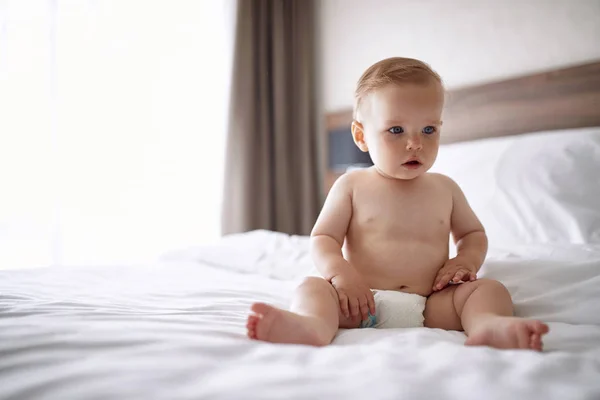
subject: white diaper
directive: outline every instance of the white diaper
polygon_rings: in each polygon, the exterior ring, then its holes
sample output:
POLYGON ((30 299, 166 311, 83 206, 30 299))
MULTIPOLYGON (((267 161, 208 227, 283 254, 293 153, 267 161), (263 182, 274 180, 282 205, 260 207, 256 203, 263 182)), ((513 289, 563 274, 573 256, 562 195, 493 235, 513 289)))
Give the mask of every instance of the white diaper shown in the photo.
POLYGON ((376 315, 371 317, 367 320, 361 323, 361 328, 401 328, 424 327, 424 318, 423 314, 425 307, 426 297, 416 294, 386 290, 372 290, 374 295, 376 310, 376 315))

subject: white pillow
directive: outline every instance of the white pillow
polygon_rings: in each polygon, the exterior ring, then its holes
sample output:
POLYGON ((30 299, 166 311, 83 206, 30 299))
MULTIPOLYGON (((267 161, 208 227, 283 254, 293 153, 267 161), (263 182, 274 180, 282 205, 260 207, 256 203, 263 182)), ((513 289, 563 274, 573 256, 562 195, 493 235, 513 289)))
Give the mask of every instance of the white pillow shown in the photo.
POLYGON ((554 131, 460 143, 441 146, 437 160, 431 171, 445 174, 453 179, 460 185, 472 207, 484 225, 492 244, 529 243, 600 243, 600 127, 554 131))

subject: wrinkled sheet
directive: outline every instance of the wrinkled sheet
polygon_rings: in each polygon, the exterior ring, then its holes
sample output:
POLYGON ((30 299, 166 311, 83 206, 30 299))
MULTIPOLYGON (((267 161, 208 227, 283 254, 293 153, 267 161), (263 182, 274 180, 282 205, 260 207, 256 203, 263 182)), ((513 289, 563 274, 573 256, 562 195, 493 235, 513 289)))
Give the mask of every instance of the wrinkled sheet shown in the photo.
POLYGON ((515 302, 517 315, 544 319, 550 326, 544 354, 521 350, 501 351, 486 347, 463 347, 464 333, 423 328, 376 330, 341 330, 332 345, 323 349, 297 345, 278 345, 251 341, 244 336, 248 307, 256 300, 287 308, 296 284, 311 266, 307 260, 308 242, 302 238, 264 232, 255 232, 218 245, 170 253, 153 265, 65 268, 0 271, 0 399, 317 399, 513 399, 599 399, 600 391, 600 246, 529 246, 521 248, 493 249, 480 275, 500 279, 509 289, 515 302), (243 256, 244 243, 255 251, 243 256))

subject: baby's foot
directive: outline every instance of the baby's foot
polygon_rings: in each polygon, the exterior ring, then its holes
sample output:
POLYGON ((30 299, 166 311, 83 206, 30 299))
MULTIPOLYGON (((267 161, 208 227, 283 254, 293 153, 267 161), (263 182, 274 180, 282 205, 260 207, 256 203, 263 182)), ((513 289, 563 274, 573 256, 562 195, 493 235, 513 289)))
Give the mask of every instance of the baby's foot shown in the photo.
POLYGON ((543 346, 542 335, 548 333, 549 329, 547 325, 538 320, 531 320, 515 317, 508 317, 497 316, 487 319, 471 331, 465 343, 467 345, 471 345, 476 346, 480 345, 489 346, 501 349, 526 349, 542 351, 543 346))
POLYGON ((249 315, 247 322, 247 335, 252 339, 260 340, 275 343, 284 343, 305 344, 317 346, 322 346, 330 343, 319 334, 318 326, 320 322, 313 318, 296 314, 285 310, 279 309, 263 303, 255 303, 250 307, 253 313, 249 315))

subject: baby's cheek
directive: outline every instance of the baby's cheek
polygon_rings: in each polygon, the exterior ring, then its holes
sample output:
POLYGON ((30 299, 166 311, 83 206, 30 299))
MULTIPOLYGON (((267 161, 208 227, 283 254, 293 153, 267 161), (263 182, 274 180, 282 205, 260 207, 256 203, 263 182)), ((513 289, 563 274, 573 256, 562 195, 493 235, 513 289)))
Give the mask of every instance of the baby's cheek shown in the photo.
POLYGON ((381 150, 381 146, 375 145, 371 146, 373 147, 369 147, 369 154, 371 158, 371 159, 376 165, 380 165, 384 161, 386 157, 382 154, 381 150))

